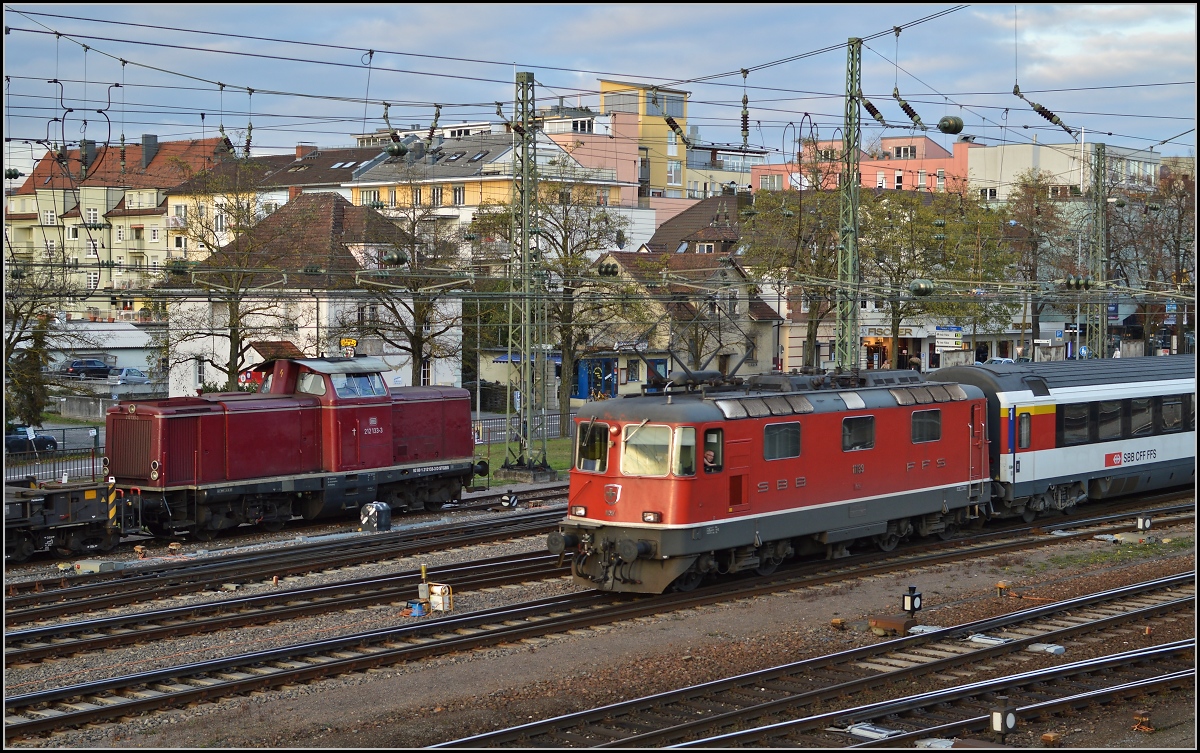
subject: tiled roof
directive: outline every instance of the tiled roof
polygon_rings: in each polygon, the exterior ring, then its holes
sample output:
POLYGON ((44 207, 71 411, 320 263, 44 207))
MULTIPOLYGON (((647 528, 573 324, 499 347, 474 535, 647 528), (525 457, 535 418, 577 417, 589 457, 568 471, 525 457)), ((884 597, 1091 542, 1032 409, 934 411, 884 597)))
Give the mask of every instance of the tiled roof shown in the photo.
POLYGON ((222 160, 205 171, 198 171, 187 180, 171 187, 169 193, 176 195, 213 192, 220 193, 230 193, 251 192, 261 187, 266 179, 283 166, 290 163, 292 159, 289 155, 270 155, 247 160, 222 160))
POLYGON ((757 295, 750 295, 749 315, 752 319, 759 320, 782 320, 782 317, 768 304, 757 295))
POLYGON ((251 347, 266 361, 288 358, 305 358, 306 354, 292 342, 285 340, 279 341, 255 341, 250 343, 251 347))
POLYGON ((736 196, 718 196, 704 199, 663 223, 646 244, 653 251, 665 253, 675 253, 683 243, 705 228, 725 228, 733 233, 732 241, 737 239, 739 217, 736 196))
POLYGON ((339 194, 331 192, 305 193, 283 205, 233 242, 213 252, 197 269, 242 269, 251 268, 267 270, 251 286, 279 280, 279 270, 288 274, 287 287, 325 289, 354 287, 354 273, 362 269, 350 247, 361 244, 407 247, 407 235, 393 223, 373 209, 352 204, 339 194), (309 266, 321 267, 322 272, 315 274, 300 273, 309 266))
POLYGON ((37 189, 73 189, 82 186, 101 186, 166 189, 177 185, 188 176, 180 170, 179 161, 198 171, 214 163, 223 152, 223 141, 220 137, 200 140, 158 142, 155 153, 146 169, 141 166, 143 145, 139 143, 129 144, 125 146, 125 169, 121 170, 121 148, 117 146, 96 146, 96 160, 90 167, 86 178, 80 180, 80 149, 67 150, 67 168, 56 161, 54 152, 47 152, 35 165, 33 171, 15 194, 33 195, 37 189))
POLYGON ((157 207, 130 209, 126 208, 125 198, 123 197, 114 208, 105 214, 106 217, 130 216, 145 216, 164 215, 167 210, 167 206, 165 198, 157 207))

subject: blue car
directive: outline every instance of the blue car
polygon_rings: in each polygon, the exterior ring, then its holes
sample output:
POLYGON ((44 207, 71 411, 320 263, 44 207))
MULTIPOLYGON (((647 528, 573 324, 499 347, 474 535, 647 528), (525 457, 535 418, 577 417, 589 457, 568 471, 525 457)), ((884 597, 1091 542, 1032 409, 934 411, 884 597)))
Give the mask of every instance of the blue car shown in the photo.
POLYGON ((24 425, 10 425, 5 435, 5 452, 9 454, 30 453, 49 453, 57 450, 57 439, 51 435, 35 433, 31 441, 24 425))

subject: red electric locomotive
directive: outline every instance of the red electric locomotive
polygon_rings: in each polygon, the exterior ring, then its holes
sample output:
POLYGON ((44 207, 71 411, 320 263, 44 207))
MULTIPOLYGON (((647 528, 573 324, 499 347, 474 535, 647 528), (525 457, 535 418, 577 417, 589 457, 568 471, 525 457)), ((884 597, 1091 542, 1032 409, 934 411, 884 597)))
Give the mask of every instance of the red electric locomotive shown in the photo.
POLYGON ((706 574, 753 570, 765 575, 792 554, 821 553, 839 557, 852 541, 869 539, 886 552, 911 533, 948 535, 958 526, 980 516, 990 494, 985 398, 978 386, 932 383, 911 371, 879 371, 854 380, 779 374, 751 377, 734 392, 704 385, 714 374, 697 373, 661 393, 587 404, 576 418, 576 447, 567 519, 548 539, 549 551, 571 555, 575 582, 603 590, 653 593, 694 588, 706 574))
POLYGON ((311 519, 354 511, 367 502, 382 501, 397 510, 435 509, 458 497, 475 473, 487 473, 485 463, 475 464, 469 393, 462 388, 410 387, 389 390, 380 374, 387 366, 374 357, 276 360, 259 367, 266 375, 259 393, 218 393, 150 401, 125 401, 109 409, 106 420, 108 453, 104 474, 114 476, 118 487, 139 491, 143 500, 143 522, 157 535, 186 532, 204 540, 242 523, 257 523, 275 531, 296 514, 311 519))

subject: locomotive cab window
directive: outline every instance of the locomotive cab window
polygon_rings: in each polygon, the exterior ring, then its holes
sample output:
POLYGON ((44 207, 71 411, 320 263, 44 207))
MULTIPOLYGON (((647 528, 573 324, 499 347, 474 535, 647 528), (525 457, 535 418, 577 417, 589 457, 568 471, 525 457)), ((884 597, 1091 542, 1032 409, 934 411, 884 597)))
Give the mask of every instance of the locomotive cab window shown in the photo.
POLYGON ((323 375, 312 372, 305 372, 300 375, 297 381, 296 392, 320 396, 326 394, 326 388, 323 375))
POLYGON ((768 425, 764 428, 764 460, 770 460, 799 457, 801 435, 799 422, 791 422, 787 423, 768 425))
POLYGON ((912 414, 911 433, 911 439, 913 443, 920 443, 940 441, 941 437, 941 409, 933 409, 935 410, 916 411, 912 414))
POLYGON ((644 421, 636 425, 626 425, 624 433, 621 467, 623 474, 638 476, 666 476, 669 469, 669 457, 671 446, 671 427, 658 425, 650 426, 644 421))
POLYGON ((696 430, 692 427, 679 427, 675 433, 675 463, 673 471, 676 476, 693 476, 696 472, 696 430))
POLYGON ((875 425, 874 416, 859 416, 843 419, 842 429, 843 451, 850 451, 863 450, 873 448, 875 443, 875 425))
POLYGON ((580 425, 577 436, 575 465, 577 470, 604 473, 607 469, 609 442, 609 425, 604 423, 598 423, 594 419, 580 425))
POLYGON ((705 473, 713 473, 721 471, 723 466, 723 430, 717 429, 705 430, 704 436, 703 455, 703 465, 705 473))

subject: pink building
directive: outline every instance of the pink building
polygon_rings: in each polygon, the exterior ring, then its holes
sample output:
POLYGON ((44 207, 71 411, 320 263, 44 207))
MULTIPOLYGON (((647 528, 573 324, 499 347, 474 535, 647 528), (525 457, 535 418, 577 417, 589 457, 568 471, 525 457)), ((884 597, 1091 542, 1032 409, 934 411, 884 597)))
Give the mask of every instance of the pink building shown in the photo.
MULTIPOLYGON (((907 190, 944 191, 966 183, 968 176, 968 150, 983 146, 961 140, 953 143, 953 154, 929 138, 922 136, 883 137, 878 154, 862 152, 860 156, 860 183, 862 187, 907 190)), ((751 169, 751 191, 809 188, 810 176, 802 173, 812 171, 806 163, 802 172, 794 163, 756 166, 751 169)), ((841 169, 841 142, 831 140, 805 145, 803 159, 807 163, 816 158, 821 167, 823 190, 835 190, 841 169)))

